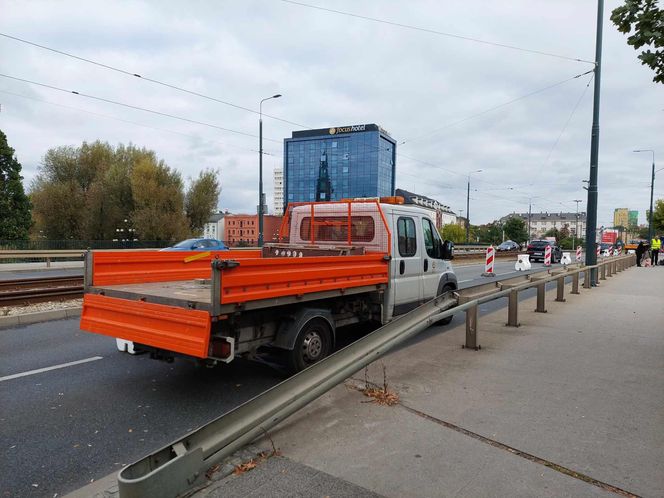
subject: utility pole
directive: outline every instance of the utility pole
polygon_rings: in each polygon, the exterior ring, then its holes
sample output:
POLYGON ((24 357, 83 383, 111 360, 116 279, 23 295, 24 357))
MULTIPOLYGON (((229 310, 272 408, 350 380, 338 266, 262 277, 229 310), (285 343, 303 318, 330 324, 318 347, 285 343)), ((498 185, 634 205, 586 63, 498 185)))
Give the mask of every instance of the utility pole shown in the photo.
POLYGON ((470 222, 469 213, 469 207, 470 185, 470 177, 472 173, 478 173, 483 171, 480 169, 478 170, 468 173, 467 182, 467 195, 466 218, 467 222, 466 227, 466 242, 468 245, 469 241, 470 222))
MULTIPOLYGON (((579 203, 583 201, 582 200, 578 200, 576 199, 572 201, 576 203, 576 215, 575 228, 575 232, 573 235, 572 250, 576 249, 575 243, 575 239, 578 234, 579 222, 579 203)), ((581 239, 580 235, 578 239, 581 239)))
MULTIPOLYGON (((597 12, 596 43, 594 78, 593 118, 592 122, 591 135, 590 170, 587 205, 586 246, 585 262, 586 266, 595 265, 597 261, 596 250, 596 232, 597 226, 598 176, 599 132, 600 128, 599 123, 601 76, 602 38, 604 0, 598 0, 597 12)), ((590 282, 594 285, 597 281, 597 270, 592 268, 590 282)))
POLYGON ((531 214, 532 202, 532 198, 529 198, 529 202, 528 221, 528 226, 527 243, 529 244, 531 240, 531 214))

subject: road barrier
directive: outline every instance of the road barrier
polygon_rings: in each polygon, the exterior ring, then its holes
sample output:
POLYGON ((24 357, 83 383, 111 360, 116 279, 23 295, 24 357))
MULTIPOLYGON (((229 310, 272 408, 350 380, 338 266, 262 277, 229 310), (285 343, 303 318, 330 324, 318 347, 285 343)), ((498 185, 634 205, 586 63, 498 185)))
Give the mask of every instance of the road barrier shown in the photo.
POLYGON ((546 267, 550 267, 551 265, 551 247, 552 246, 548 245, 545 247, 544 260, 544 266, 546 267))
POLYGON ((577 262, 581 262, 582 260, 582 248, 579 244, 576 249, 576 260, 577 262))
POLYGON ((48 251, 34 250, 0 250, 0 259, 22 260, 45 259, 47 267, 50 267, 51 261, 59 259, 80 259, 82 260, 87 250, 52 250, 48 251))
POLYGON ((595 265, 544 271, 480 285, 439 296, 393 321, 202 427, 192 432, 120 471, 118 478, 120 498, 134 498, 150 496, 175 497, 204 482, 207 470, 245 445, 262 436, 283 420, 397 346, 437 322, 463 310, 466 314, 466 334, 464 348, 479 350, 478 333, 478 309, 481 304, 504 297, 508 298, 508 326, 519 326, 518 313, 518 293, 534 286, 537 290, 537 303, 535 312, 545 313, 546 283, 557 281, 556 301, 564 302, 565 278, 572 277, 572 294, 579 294, 579 274, 584 273, 584 288, 599 284, 590 280, 599 273, 588 270, 599 269, 604 278, 635 264, 635 255, 607 259, 595 265))
POLYGON ((560 263, 565 266, 571 264, 571 257, 569 252, 564 252, 562 257, 560 263))
POLYGON ((485 270, 482 276, 491 277, 495 276, 494 269, 495 254, 495 250, 493 246, 489 246, 486 250, 485 266, 485 270))
POLYGON ((521 254, 517 255, 517 261, 515 265, 515 270, 518 271, 525 271, 529 270, 533 267, 532 266, 529 259, 530 256, 527 254, 521 254))

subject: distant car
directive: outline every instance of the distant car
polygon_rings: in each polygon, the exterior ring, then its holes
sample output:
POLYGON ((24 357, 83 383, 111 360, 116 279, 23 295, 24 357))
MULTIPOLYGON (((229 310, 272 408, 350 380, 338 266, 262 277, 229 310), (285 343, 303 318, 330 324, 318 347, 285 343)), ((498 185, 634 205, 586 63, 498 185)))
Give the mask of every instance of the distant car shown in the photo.
POLYGON ((507 240, 503 242, 495 249, 498 251, 506 251, 519 250, 520 248, 519 244, 511 240, 507 240))
POLYGON ((527 247, 527 253, 530 257, 531 261, 539 260, 544 261, 545 249, 547 245, 551 247, 551 264, 558 262, 562 259, 562 249, 554 241, 546 240, 533 240, 527 247))
POLYGON ((161 249, 161 251, 197 251, 220 250, 226 250, 230 249, 220 241, 215 239, 197 238, 193 238, 191 239, 187 239, 178 243, 173 246, 161 249))

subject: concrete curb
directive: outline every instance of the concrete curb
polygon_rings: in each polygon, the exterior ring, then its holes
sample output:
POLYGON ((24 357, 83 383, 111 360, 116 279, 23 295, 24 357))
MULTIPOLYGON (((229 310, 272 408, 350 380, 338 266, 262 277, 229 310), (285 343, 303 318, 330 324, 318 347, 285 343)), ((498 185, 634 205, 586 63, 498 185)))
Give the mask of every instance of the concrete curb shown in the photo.
POLYGON ((8 328, 25 325, 49 321, 70 318, 79 317, 82 311, 82 307, 73 307, 60 309, 16 315, 6 316, 0 317, 0 329, 8 328))

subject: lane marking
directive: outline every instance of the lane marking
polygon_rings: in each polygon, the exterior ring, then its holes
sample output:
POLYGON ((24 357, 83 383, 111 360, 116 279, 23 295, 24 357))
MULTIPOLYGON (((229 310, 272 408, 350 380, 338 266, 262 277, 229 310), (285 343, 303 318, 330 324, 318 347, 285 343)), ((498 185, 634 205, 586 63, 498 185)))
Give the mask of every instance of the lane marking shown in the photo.
POLYGON ((76 365, 103 359, 104 358, 100 356, 97 356, 85 359, 84 359, 43 368, 24 372, 3 377, 0 377, 0 382, 22 377, 41 373, 53 370, 58 369, 64 368, 76 365))

